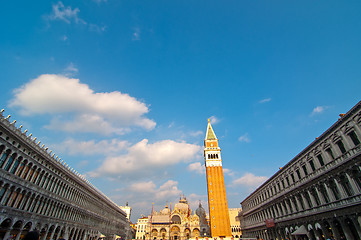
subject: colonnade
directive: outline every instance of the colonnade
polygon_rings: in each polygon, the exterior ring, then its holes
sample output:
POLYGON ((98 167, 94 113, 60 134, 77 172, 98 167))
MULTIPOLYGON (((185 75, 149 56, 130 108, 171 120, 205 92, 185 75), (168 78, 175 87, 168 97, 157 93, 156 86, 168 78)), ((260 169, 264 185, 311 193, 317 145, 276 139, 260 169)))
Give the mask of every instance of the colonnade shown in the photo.
POLYGON ((361 207, 361 101, 354 108, 344 115, 330 128, 282 168, 242 202, 243 211, 240 217, 243 237, 255 237, 259 236, 265 239, 319 239, 333 238, 338 240, 343 238, 351 240, 361 239, 360 221, 361 207), (292 235, 300 227, 307 229, 304 235, 292 235))
POLYGON ((40 240, 54 239, 89 240, 94 240, 100 238, 100 233, 96 231, 82 228, 80 226, 76 227, 72 226, 67 226, 63 224, 49 223, 40 221, 36 223, 30 221, 16 220, 15 223, 12 219, 8 218, 2 220, 0 225, 2 230, 0 233, 0 239, 10 239, 19 240, 23 238, 29 231, 38 231, 40 236, 40 240))
POLYGON ((340 240, 344 239, 351 240, 357 240, 361 239, 361 227, 360 225, 361 217, 350 216, 349 217, 333 218, 327 218, 321 221, 317 222, 306 222, 301 225, 294 224, 288 225, 282 227, 278 226, 274 228, 257 230, 248 232, 247 236, 255 238, 279 240, 313 240, 317 239, 321 240, 332 239, 340 240), (296 232, 300 228, 304 229, 304 231, 296 232))
POLYGON ((0 233, 0 239, 22 239, 25 233, 34 229, 40 232, 42 240, 59 238, 81 240, 93 240, 102 233, 107 236, 121 236, 125 238, 130 225, 125 212, 118 206, 81 176, 48 150, 44 145, 40 147, 35 138, 26 134, 27 130, 22 132, 21 127, 15 128, 15 121, 10 123, 8 118, 4 118, 0 111, 0 233))

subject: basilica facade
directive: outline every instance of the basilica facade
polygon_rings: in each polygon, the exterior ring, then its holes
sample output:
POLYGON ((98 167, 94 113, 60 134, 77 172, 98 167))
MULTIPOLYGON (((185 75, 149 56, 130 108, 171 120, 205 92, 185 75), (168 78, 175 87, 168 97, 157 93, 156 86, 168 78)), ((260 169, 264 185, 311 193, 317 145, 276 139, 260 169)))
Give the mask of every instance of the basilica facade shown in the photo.
POLYGON ((173 210, 167 204, 164 209, 158 212, 153 210, 151 216, 149 216, 148 227, 147 231, 144 238, 147 239, 162 239, 177 240, 210 236, 210 230, 205 210, 200 203, 198 209, 194 212, 190 207, 185 197, 180 198, 179 202, 175 204, 173 210))
POLYGON ((102 237, 107 239, 126 238, 130 227, 130 223, 125 212, 78 173, 66 164, 39 141, 20 126, 16 127, 16 121, 10 121, 10 116, 3 117, 3 109, 0 113, 0 239, 12 239, 17 240, 22 239, 27 232, 35 230, 39 232, 41 240, 53 239, 78 240, 94 240, 102 237))

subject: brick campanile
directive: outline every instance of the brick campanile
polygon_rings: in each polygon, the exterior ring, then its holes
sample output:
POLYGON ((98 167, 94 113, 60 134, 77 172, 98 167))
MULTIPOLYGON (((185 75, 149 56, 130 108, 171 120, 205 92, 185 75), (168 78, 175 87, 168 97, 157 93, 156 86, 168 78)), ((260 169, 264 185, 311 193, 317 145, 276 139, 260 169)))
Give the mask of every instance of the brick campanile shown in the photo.
POLYGON ((227 199, 224 180, 221 156, 221 150, 218 145, 218 140, 208 119, 208 123, 206 135, 204 143, 204 152, 206 171, 207 182, 209 210, 210 218, 210 223, 211 233, 212 237, 232 237, 229 215, 227 199))

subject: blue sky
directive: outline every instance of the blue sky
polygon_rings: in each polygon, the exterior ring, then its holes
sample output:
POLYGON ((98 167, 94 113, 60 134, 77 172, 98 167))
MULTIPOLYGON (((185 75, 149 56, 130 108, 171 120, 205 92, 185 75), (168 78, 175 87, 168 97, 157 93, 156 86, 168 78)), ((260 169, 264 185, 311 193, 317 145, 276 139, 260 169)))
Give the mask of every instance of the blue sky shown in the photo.
POLYGON ((206 206, 206 188, 202 152, 207 121, 210 117, 221 147, 229 207, 240 207, 240 202, 260 184, 288 162, 338 119, 338 114, 346 112, 360 100, 361 58, 361 3, 357 1, 178 1, 65 0, 61 1, 6 1, 1 3, 0 12, 1 35, 0 40, 0 104, 8 114, 63 160, 83 175, 117 204, 123 205, 128 201, 133 210, 132 220, 136 221, 140 214, 150 214, 152 201, 157 211, 163 208, 166 202, 177 202, 180 194, 185 194, 195 210, 199 200, 206 206))

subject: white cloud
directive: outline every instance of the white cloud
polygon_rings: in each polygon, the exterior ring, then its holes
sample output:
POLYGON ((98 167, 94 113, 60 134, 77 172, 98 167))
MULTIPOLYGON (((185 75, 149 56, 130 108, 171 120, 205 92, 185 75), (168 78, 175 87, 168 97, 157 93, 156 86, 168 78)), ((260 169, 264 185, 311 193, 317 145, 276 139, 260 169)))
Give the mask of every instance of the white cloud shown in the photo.
POLYGON ((64 5, 60 0, 57 4, 53 4, 52 8, 52 12, 48 17, 48 19, 53 20, 58 20, 63 21, 69 24, 73 21, 76 23, 81 23, 86 24, 86 22, 77 16, 80 11, 78 8, 72 9, 70 6, 66 7, 64 5))
POLYGON ((228 175, 229 176, 234 176, 235 173, 231 170, 226 168, 223 168, 223 173, 228 175))
POLYGON ((201 201, 202 206, 208 213, 208 196, 206 195, 201 195, 193 193, 187 196, 186 197, 191 209, 193 209, 195 211, 199 206, 199 202, 201 201))
POLYGON ((96 114, 84 114, 80 115, 76 115, 73 120, 69 120, 69 118, 65 119, 60 117, 53 118, 49 124, 44 127, 52 130, 58 130, 71 133, 76 132, 90 133, 94 133, 102 135, 109 135, 113 134, 122 135, 129 132, 130 130, 129 128, 121 127, 115 127, 108 121, 101 116, 96 114))
MULTIPOLYGON (((80 12, 79 8, 74 8, 73 10, 71 6, 69 6, 65 7, 63 3, 60 1, 57 3, 52 5, 52 13, 46 16, 45 15, 45 19, 53 21, 57 20, 62 21, 70 25, 73 21, 76 24, 82 24, 87 25, 89 31, 100 33, 104 32, 107 30, 107 26, 103 25, 104 26, 100 26, 96 24, 91 23, 87 23, 86 21, 79 17, 79 12, 80 12)), ((99 4, 101 2, 106 2, 106 0, 93 0, 99 4)), ((67 38, 63 38, 64 42, 68 38, 65 36, 67 38)))
POLYGON ((116 139, 107 140, 103 140, 96 142, 95 140, 85 141, 77 141, 71 138, 64 141, 56 147, 59 151, 66 152, 70 155, 94 155, 96 154, 107 155, 107 156, 119 153, 125 149, 126 149, 129 144, 127 141, 123 141, 116 139))
POLYGON ((266 98, 259 101, 259 103, 262 103, 260 104, 269 102, 273 99, 270 98, 266 98))
POLYGON ((219 119, 214 116, 211 116, 209 119, 211 124, 217 124, 219 121, 219 119))
POLYGON ((76 69, 76 67, 71 61, 66 68, 64 70, 65 73, 63 74, 68 77, 76 75, 79 71, 77 67, 76 69))
POLYGON ((238 140, 241 142, 244 142, 249 143, 251 141, 248 135, 248 133, 243 134, 245 135, 240 136, 238 140))
POLYGON ((268 178, 265 176, 255 176, 254 174, 250 173, 246 173, 245 175, 237 179, 233 180, 232 184, 235 185, 241 185, 249 187, 257 187, 267 180, 268 178))
POLYGON ((77 132, 93 132, 105 134, 109 134, 113 132, 117 134, 121 134, 127 131, 130 126, 138 126, 152 131, 156 124, 154 121, 144 117, 149 110, 145 103, 139 101, 133 97, 118 91, 96 93, 87 85, 80 82, 79 79, 69 78, 65 76, 50 74, 44 74, 32 80, 19 88, 14 90, 14 98, 10 100, 10 106, 19 108, 21 114, 25 115, 40 114, 50 114, 54 116, 48 128, 77 132), (73 119, 72 121, 66 120, 59 115, 70 114, 71 116, 66 116, 66 119, 73 119))
POLYGON ((143 182, 133 183, 130 188, 133 192, 143 193, 147 192, 150 193, 154 193, 156 188, 156 184, 153 183, 153 181, 149 181, 147 182, 143 182))
POLYGON ((139 41, 140 39, 140 28, 138 27, 136 27, 133 32, 132 36, 132 40, 135 41, 139 41))
POLYGON ((203 166, 200 162, 197 162, 189 164, 187 168, 189 171, 193 171, 197 173, 202 175, 205 174, 205 167, 203 163, 203 166))
POLYGON ((173 180, 169 180, 157 188, 156 184, 152 181, 140 182, 134 183, 130 186, 129 191, 131 191, 137 194, 138 195, 142 195, 144 194, 153 196, 153 200, 160 200, 164 201, 165 199, 169 199, 179 195, 182 191, 178 189, 178 182, 173 180))
POLYGON ((314 108, 311 114, 311 116, 323 113, 328 107, 326 106, 318 106, 314 108))
POLYGON ((101 33, 106 31, 107 30, 107 26, 103 25, 104 26, 99 26, 95 24, 89 24, 89 30, 94 32, 101 33))
POLYGON ((147 139, 145 139, 130 147, 127 154, 114 157, 108 157, 98 169, 91 173, 91 176, 95 177, 103 175, 109 176, 110 175, 134 175, 136 172, 139 176, 142 174, 154 174, 154 172, 161 171, 167 166, 175 165, 181 162, 188 162, 200 155, 201 150, 200 146, 183 142, 176 142, 172 140, 165 140, 149 144, 147 139))

